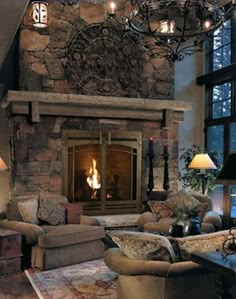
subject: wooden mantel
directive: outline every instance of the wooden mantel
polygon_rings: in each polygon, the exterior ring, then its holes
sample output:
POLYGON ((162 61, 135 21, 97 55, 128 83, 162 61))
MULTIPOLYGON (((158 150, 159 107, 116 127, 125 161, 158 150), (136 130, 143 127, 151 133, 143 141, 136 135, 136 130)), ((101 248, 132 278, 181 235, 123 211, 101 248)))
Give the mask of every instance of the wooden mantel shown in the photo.
POLYGON ((107 96, 98 96, 71 94, 65 94, 45 92, 19 91, 9 90, 1 106, 9 107, 12 114, 31 114, 32 122, 40 122, 40 115, 48 115, 74 117, 109 118, 107 119, 137 119, 157 121, 162 121, 163 127, 168 127, 177 122, 183 121, 183 115, 184 111, 192 110, 191 104, 183 101, 165 100, 152 99, 134 98, 115 97, 107 96))

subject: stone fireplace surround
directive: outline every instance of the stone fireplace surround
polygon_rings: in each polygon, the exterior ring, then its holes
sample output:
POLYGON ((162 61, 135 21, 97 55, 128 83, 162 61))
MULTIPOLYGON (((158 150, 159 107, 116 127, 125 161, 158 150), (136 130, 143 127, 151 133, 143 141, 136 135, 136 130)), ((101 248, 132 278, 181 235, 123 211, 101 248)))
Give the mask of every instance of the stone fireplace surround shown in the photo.
MULTIPOLYGON (((164 143, 168 143, 170 156, 169 167, 170 189, 177 190, 178 172, 177 168, 178 150, 178 123, 183 121, 184 112, 191 109, 189 103, 177 101, 135 98, 127 98, 104 96, 96 96, 42 92, 18 91, 9 91, 1 105, 10 113, 11 135, 10 149, 11 153, 11 179, 10 183, 12 196, 41 192, 64 193, 62 150, 63 146, 62 133, 63 129, 80 130, 103 130, 138 131, 142 132, 142 148, 141 189, 141 200, 146 198, 149 169, 148 144, 150 136, 154 139, 154 189, 163 190, 163 161, 162 156, 164 143)), ((141 209, 141 201, 138 209, 141 209)))

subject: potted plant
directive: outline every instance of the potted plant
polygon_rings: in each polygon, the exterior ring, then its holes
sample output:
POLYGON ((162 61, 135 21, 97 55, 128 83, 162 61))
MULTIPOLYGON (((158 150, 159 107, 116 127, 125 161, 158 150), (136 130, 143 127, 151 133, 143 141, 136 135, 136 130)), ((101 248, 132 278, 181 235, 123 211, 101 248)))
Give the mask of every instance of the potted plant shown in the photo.
MULTIPOLYGON (((188 188, 195 192, 201 192, 202 186, 202 176, 198 169, 193 169, 187 168, 195 155, 201 153, 206 152, 203 148, 197 145, 193 144, 188 148, 184 148, 180 149, 180 155, 179 159, 183 162, 183 166, 179 174, 179 179, 181 183, 183 188, 188 188)), ((221 168, 222 164, 221 165, 222 158, 221 153, 215 150, 213 151, 207 151, 208 154, 216 166, 216 169, 207 169, 204 176, 205 184, 206 184, 205 189, 205 196, 209 192, 213 191, 216 185, 215 180, 221 168)))

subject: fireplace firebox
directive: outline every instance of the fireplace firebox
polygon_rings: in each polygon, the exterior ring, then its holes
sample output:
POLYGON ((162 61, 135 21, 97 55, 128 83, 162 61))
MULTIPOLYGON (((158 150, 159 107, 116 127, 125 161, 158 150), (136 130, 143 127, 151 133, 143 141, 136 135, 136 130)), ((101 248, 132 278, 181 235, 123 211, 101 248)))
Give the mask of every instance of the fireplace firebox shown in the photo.
POLYGON ((141 132, 127 131, 103 131, 63 130, 63 154, 64 192, 71 203, 82 203, 87 215, 127 213, 135 213, 140 211, 141 201, 141 162, 142 136, 141 132))

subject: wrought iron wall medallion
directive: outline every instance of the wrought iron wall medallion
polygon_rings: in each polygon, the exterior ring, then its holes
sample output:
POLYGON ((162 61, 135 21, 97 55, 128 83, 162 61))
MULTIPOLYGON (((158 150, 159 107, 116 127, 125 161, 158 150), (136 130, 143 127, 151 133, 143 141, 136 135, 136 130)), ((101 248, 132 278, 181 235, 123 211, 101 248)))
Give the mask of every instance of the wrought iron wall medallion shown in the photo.
POLYGON ((136 39, 125 32, 117 26, 114 26, 108 22, 88 25, 79 30, 75 30, 71 36, 68 48, 67 59, 65 68, 68 80, 78 91, 78 93, 86 94, 103 95, 120 96, 137 97, 141 95, 142 85, 144 81, 143 77, 144 57, 144 51, 136 39))

